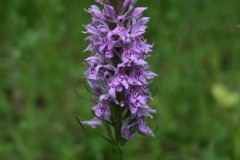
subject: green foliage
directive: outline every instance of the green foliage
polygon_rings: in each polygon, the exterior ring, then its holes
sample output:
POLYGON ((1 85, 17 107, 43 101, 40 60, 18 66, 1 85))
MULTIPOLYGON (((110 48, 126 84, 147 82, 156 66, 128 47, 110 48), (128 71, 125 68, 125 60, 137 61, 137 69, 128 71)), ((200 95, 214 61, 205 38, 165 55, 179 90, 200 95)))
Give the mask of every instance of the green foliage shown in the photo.
POLYGON ((238 101, 239 95, 237 93, 231 92, 224 86, 221 84, 215 84, 212 88, 212 93, 214 97, 219 103, 221 107, 225 108, 229 108, 236 107, 237 104, 239 100, 238 101))
MULTIPOLYGON (((240 16, 239 12, 240 6, 239 0, 234 0, 230 2, 223 0, 194 0, 186 2, 175 0, 155 0, 149 1, 139 0, 138 5, 150 7, 145 15, 150 16, 151 20, 146 35, 149 41, 155 43, 154 52, 149 60, 152 69, 159 75, 151 85, 153 93, 158 88, 154 100, 150 105, 159 111, 151 121, 153 130, 159 124, 159 129, 154 138, 138 136, 136 140, 128 143, 124 149, 126 160, 144 160, 148 159, 157 160, 240 160, 240 104, 239 100, 240 90, 240 47, 239 43, 240 33, 239 23, 240 16)), ((82 53, 88 43, 84 41, 86 35, 80 33, 83 29, 82 25, 91 21, 90 16, 82 10, 95 2, 87 0, 0 0, 0 121, 0 159, 11 160, 41 160, 45 159, 68 160, 105 160, 112 159, 112 152, 108 143, 98 136, 83 131, 75 119, 75 115, 83 120, 91 118, 90 108, 92 104, 91 95, 84 86, 83 73, 86 68, 82 63, 84 58, 88 57, 90 53, 82 53), (79 95, 75 94, 74 89, 79 95)), ((100 128, 93 132, 103 133, 103 129, 100 128)))

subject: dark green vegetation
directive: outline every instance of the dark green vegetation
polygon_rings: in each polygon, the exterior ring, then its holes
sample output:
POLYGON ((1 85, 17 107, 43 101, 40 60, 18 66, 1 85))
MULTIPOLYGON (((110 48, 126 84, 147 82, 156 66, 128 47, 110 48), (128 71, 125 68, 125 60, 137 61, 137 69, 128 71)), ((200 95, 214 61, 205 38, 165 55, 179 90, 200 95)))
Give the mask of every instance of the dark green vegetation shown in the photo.
MULTIPOLYGON (((155 138, 138 136, 134 141, 128 143, 124 151, 127 160, 240 160, 240 101, 240 26, 240 0, 193 0, 189 1, 169 0, 139 0, 138 5, 150 7, 145 15, 152 18, 146 35, 149 41, 155 43, 154 52, 149 60, 152 70, 159 75, 151 86, 152 91, 156 94, 151 106, 159 111, 154 119, 149 121, 153 129, 159 124, 159 128, 155 138)), ((85 68, 81 61, 91 54, 82 52, 88 44, 84 41, 85 35, 81 33, 83 29, 82 25, 90 22, 90 16, 82 10, 95 2, 92 0, 0 0, 0 159, 7 160, 110 160, 111 154, 108 143, 94 134, 84 133, 73 116, 77 115, 83 120, 90 119, 91 95, 86 89, 82 78, 85 68), (75 95, 74 90, 81 96, 75 95)), ((102 132, 101 128, 94 131, 102 132)))

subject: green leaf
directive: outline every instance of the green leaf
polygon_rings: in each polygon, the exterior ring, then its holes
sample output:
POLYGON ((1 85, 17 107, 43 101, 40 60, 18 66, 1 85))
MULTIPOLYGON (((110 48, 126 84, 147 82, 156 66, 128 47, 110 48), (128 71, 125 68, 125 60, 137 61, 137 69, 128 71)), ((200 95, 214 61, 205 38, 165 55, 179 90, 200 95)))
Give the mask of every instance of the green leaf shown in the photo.
POLYGON ((238 93, 231 91, 225 86, 222 84, 216 84, 212 86, 212 91, 211 89, 212 94, 215 99, 219 104, 220 107, 225 108, 235 108, 237 106, 239 95, 238 93))
POLYGON ((111 144, 113 145, 113 142, 111 141, 106 137, 96 132, 92 132, 86 128, 85 127, 77 116, 75 116, 76 119, 79 124, 83 130, 89 133, 94 133, 96 135, 101 137, 111 144))

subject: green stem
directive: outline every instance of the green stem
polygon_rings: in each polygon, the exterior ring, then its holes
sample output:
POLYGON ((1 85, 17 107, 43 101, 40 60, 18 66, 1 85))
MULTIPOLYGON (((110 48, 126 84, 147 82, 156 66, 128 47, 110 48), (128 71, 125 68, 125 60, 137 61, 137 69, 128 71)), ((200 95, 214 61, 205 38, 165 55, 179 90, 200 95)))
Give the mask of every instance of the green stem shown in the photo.
POLYGON ((114 146, 113 149, 116 156, 115 155, 115 160, 123 160, 123 155, 122 148, 118 146, 114 146))
POLYGON ((114 142, 114 138, 112 134, 112 131, 109 125, 110 124, 105 124, 105 128, 109 139, 113 144, 114 142))
POLYGON ((110 119, 111 119, 113 126, 112 124, 112 128, 114 133, 112 136, 113 136, 113 141, 112 139, 113 144, 112 145, 115 157, 116 160, 123 160, 123 155, 122 148, 126 142, 126 140, 122 138, 121 134, 122 118, 124 110, 122 107, 112 103, 111 108, 112 115, 110 119))

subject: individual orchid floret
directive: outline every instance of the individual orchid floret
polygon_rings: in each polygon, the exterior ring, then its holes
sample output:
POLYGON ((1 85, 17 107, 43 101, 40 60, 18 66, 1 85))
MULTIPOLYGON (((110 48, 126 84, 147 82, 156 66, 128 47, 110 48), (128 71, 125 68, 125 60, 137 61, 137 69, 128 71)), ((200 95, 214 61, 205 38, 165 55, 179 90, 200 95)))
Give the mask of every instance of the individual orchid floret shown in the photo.
POLYGON ((134 130, 134 125, 131 126, 125 123, 123 123, 121 129, 121 133, 123 138, 127 140, 131 140, 135 138, 135 130, 134 132, 135 128, 134 130))
POLYGON ((109 119, 111 115, 111 113, 110 109, 107 105, 103 103, 100 103, 98 104, 91 109, 94 111, 96 117, 105 119, 109 119))
POLYGON ((138 127, 139 133, 140 133, 144 135, 149 135, 154 136, 154 135, 152 131, 148 126, 147 123, 142 120, 141 119, 138 125, 138 127))

